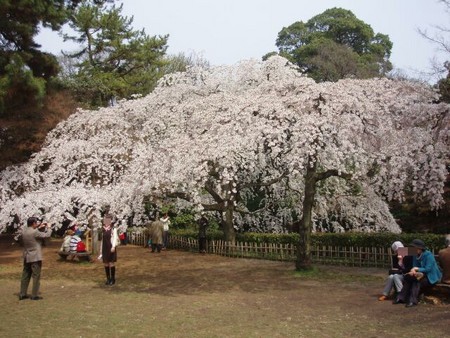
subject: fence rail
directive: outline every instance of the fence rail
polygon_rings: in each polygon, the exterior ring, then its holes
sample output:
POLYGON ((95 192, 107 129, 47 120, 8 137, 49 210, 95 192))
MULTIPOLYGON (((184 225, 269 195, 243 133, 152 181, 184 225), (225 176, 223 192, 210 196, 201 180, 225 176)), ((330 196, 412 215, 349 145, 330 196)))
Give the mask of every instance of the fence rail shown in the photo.
POLYGON ((128 231, 127 234, 127 239, 129 244, 141 246, 146 246, 147 244, 148 236, 143 232, 132 231, 128 231))
MULTIPOLYGON (((316 246, 312 246, 311 251, 312 261, 317 264, 338 265, 365 267, 387 267, 391 266, 391 248, 360 247, 316 246)), ((221 240, 212 240, 207 242, 208 253, 231 257, 264 259, 286 261, 294 261, 296 258, 296 246, 292 244, 257 243, 251 242, 229 242, 221 240)), ((191 238, 179 236, 169 236, 169 248, 190 251, 198 251, 198 240, 191 238)), ((147 246, 147 236, 143 233, 133 232, 128 234, 129 243, 134 245, 147 246)))

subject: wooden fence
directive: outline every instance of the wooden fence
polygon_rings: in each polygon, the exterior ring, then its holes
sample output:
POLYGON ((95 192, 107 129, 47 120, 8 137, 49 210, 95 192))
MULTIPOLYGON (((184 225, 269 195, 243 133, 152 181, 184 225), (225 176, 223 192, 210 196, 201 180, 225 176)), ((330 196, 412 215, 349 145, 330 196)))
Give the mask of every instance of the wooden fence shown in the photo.
MULTIPOLYGON (((344 247, 330 246, 311 246, 312 262, 318 264, 354 266, 361 267, 381 267, 386 268, 391 266, 391 248, 344 247)), ((296 258, 296 245, 288 244, 259 243, 245 242, 228 242, 221 240, 212 240, 207 242, 208 253, 231 257, 264 259, 286 261, 294 261, 296 258)), ((198 240, 192 238, 177 236, 169 236, 169 248, 190 251, 198 251, 198 240)), ((134 232, 128 234, 129 243, 134 245, 147 246, 147 237, 144 233, 134 232)))
POLYGON ((148 237, 144 232, 140 231, 127 231, 127 235, 128 243, 134 245, 142 246, 146 246, 147 244, 148 237))

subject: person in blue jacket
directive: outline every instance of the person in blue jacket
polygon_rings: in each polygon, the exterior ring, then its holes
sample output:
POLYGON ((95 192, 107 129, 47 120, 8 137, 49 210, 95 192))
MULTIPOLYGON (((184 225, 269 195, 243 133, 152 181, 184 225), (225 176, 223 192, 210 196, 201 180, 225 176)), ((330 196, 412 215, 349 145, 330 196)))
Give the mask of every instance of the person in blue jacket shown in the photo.
POLYGON ((401 291, 394 301, 394 304, 406 303, 406 307, 416 306, 418 304, 418 300, 420 289, 422 289, 439 282, 442 276, 442 274, 439 268, 432 252, 427 249, 425 243, 419 239, 414 239, 410 245, 416 248, 417 252, 417 256, 414 257, 413 264, 413 268, 405 275, 403 287, 401 291))

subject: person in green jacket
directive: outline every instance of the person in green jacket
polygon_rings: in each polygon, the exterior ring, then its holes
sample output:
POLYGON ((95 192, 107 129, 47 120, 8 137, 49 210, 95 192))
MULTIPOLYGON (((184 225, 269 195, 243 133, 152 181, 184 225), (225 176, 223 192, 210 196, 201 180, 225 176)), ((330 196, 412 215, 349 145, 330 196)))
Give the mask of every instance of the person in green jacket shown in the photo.
POLYGON ((394 301, 394 304, 406 303, 406 307, 412 307, 418 305, 419 290, 435 284, 441 280, 442 274, 432 252, 427 249, 425 243, 419 239, 414 239, 410 245, 411 246, 416 248, 417 254, 414 258, 413 263, 413 268, 405 276, 402 290, 394 301))

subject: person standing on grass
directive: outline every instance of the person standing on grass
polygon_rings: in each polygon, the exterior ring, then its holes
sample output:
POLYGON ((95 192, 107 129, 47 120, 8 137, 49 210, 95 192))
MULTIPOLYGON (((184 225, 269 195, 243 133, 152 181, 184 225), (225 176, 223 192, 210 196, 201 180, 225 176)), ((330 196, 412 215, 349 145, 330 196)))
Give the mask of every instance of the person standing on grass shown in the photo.
POLYGON ((198 221, 199 233, 198 231, 199 248, 199 252, 204 254, 205 252, 206 254, 206 242, 207 236, 206 234, 207 228, 209 224, 208 220, 205 215, 202 211, 201 217, 198 221))
POLYGON ((156 221, 152 222, 149 228, 149 233, 151 240, 151 252, 154 253, 155 251, 160 254, 163 244, 163 238, 164 226, 162 222, 158 219, 156 221))
POLYGON ((163 217, 159 220, 163 223, 163 248, 164 250, 167 249, 168 244, 169 230, 170 220, 168 214, 169 213, 165 213, 163 217))
POLYGON ((113 227, 113 218, 110 214, 106 214, 103 221, 102 234, 102 241, 100 247, 100 252, 99 259, 102 259, 104 265, 106 276, 106 280, 105 285, 114 285, 116 281, 115 279, 116 271, 115 263, 117 262, 117 254, 116 247, 120 242, 118 234, 117 228, 113 227))
POLYGON ((24 260, 19 297, 19 301, 28 298, 27 292, 30 280, 33 279, 31 299, 34 300, 39 300, 43 298, 38 295, 40 285, 40 281, 42 264, 42 255, 41 242, 36 239, 44 239, 51 236, 51 231, 50 226, 46 223, 38 224, 38 220, 34 216, 27 219, 27 227, 23 232, 22 236, 24 249, 23 256, 24 260))

